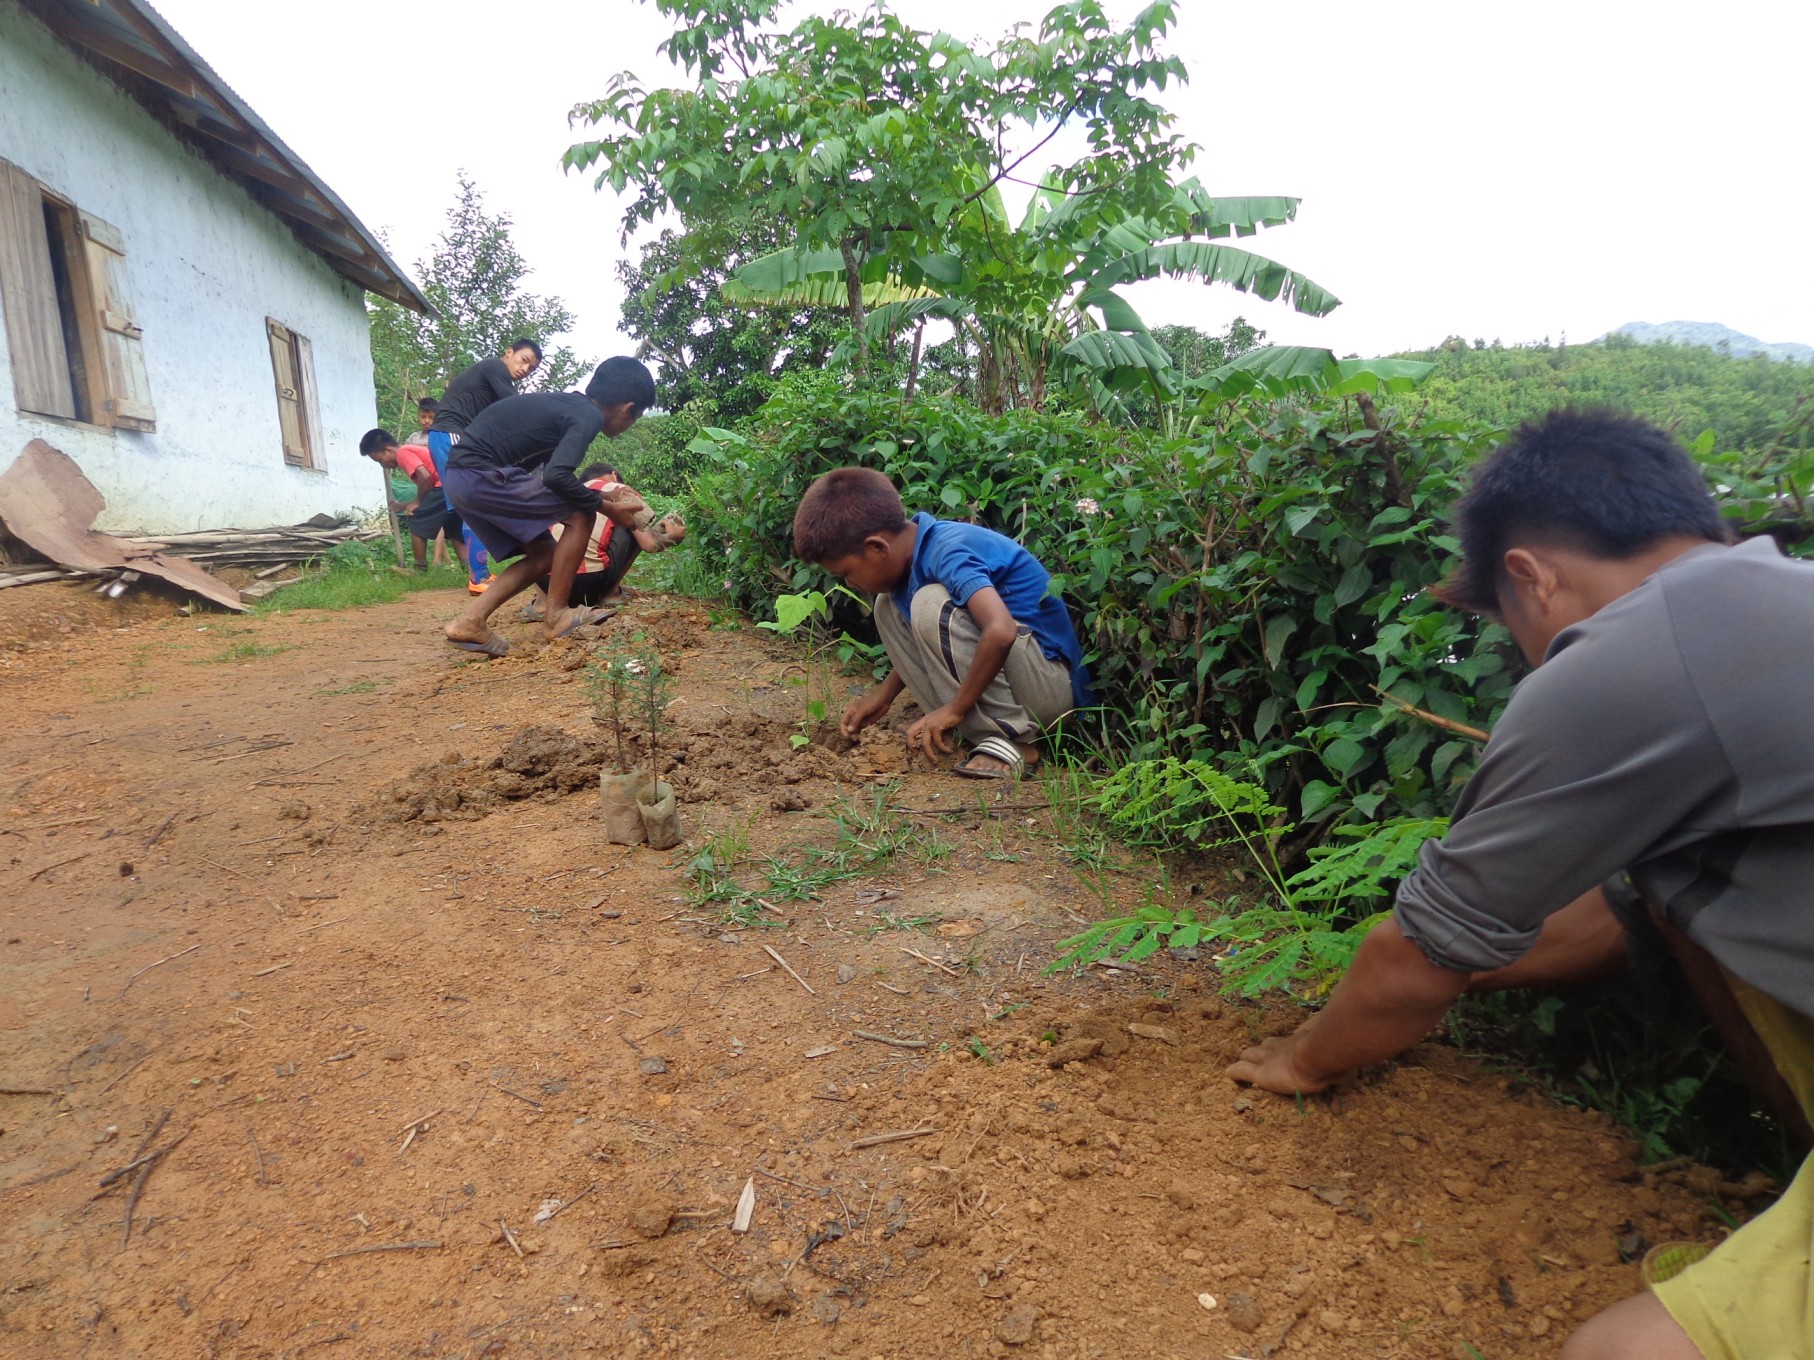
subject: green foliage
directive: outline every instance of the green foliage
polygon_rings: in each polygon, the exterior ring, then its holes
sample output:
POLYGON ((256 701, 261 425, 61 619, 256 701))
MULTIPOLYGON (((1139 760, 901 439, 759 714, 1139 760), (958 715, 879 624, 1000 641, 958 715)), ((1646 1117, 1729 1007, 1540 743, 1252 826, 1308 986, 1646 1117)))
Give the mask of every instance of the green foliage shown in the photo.
POLYGON ((1393 819, 1371 828, 1348 826, 1334 828, 1332 838, 1345 843, 1315 847, 1308 852, 1309 866, 1289 879, 1286 885, 1297 903, 1367 901, 1383 898, 1416 864, 1419 851, 1425 842, 1445 835, 1451 822, 1446 817, 1393 819))
POLYGON ((505 213, 487 213, 481 191, 462 172, 456 201, 449 211, 447 225, 430 260, 417 262, 416 273, 435 315, 424 317, 368 294, 379 423, 399 435, 415 428, 417 398, 441 393, 449 379, 478 360, 498 354, 513 339, 526 336, 544 346, 544 363, 523 385, 523 390, 562 390, 576 383, 591 367, 556 339, 572 330, 576 320, 561 300, 528 292, 523 282, 531 271, 511 240, 512 219, 505 213))
POLYGON ((467 578, 457 562, 419 572, 397 569, 393 544, 387 539, 343 541, 304 568, 301 579, 268 595, 254 605, 256 614, 283 613, 306 609, 345 609, 390 602, 417 590, 462 588, 467 578))
POLYGON ((1135 911, 1098 922, 1059 944, 1060 953, 1047 972, 1117 955, 1129 962, 1141 961, 1163 948, 1216 948, 1225 990, 1251 997, 1273 990, 1322 992, 1347 969, 1364 936, 1385 914, 1365 910, 1379 903, 1413 862, 1424 839, 1447 828, 1443 820, 1392 821, 1371 829, 1347 828, 1349 844, 1317 854, 1309 869, 1284 879, 1270 837, 1286 831, 1270 823, 1279 813, 1257 784, 1232 779, 1197 763, 1151 762, 1130 778, 1125 768, 1098 786, 1099 805, 1112 809, 1116 792, 1152 799, 1155 811, 1168 788, 1191 803, 1196 812, 1166 819, 1174 844, 1201 843, 1206 832, 1224 835, 1215 845, 1239 840, 1271 890, 1270 898, 1251 905, 1231 898, 1209 913, 1150 900, 1135 911))
POLYGON ((839 798, 822 815, 834 834, 831 846, 805 845, 780 854, 751 856, 747 825, 733 824, 709 838, 704 848, 687 863, 691 904, 716 907, 724 920, 750 925, 783 925, 778 902, 814 900, 833 883, 888 871, 900 862, 927 870, 949 855, 949 848, 932 830, 915 827, 910 818, 887 804, 895 785, 876 790, 869 799, 839 798))
POLYGON ((1792 553, 1814 554, 1814 366, 1757 356, 1738 358, 1696 345, 1645 344, 1614 334, 1587 345, 1468 345, 1455 336, 1436 349, 1407 357, 1434 362, 1437 371, 1418 391, 1434 418, 1483 419, 1506 427, 1564 405, 1612 407, 1656 423, 1680 436, 1704 466, 1731 519, 1744 534, 1771 533, 1792 553))
POLYGON ((986 410, 1044 407, 1049 373, 1079 379, 1100 403, 1116 382, 1165 386, 1170 361, 1118 287, 1161 275, 1222 283, 1320 315, 1337 305, 1334 296, 1277 263, 1220 241, 1290 221, 1298 203, 1285 197, 1212 200, 1195 181, 1179 179, 1197 149, 1173 134, 1174 118, 1152 96, 1187 77, 1183 63, 1160 49, 1177 20, 1174 0, 1156 0, 1119 27, 1094 0, 1074 0, 1051 9, 1033 31, 1021 24, 987 49, 907 26, 883 3, 772 28, 777 6, 764 0, 655 0, 679 28, 664 48, 698 83, 649 91, 627 73, 573 115, 605 133, 566 152, 568 167, 602 166, 597 183, 629 196, 624 231, 677 212, 689 233, 729 240, 739 223, 788 223, 786 248, 740 265, 722 295, 736 301, 847 309, 860 373, 868 370, 870 342, 939 315, 955 321, 976 357, 975 395, 986 410), (1063 127, 1088 148, 1070 164, 1030 165, 1063 127), (1019 225, 1008 222, 999 186, 1009 180, 1037 190, 1019 225))
POLYGON ((1204 761, 1168 757, 1128 762, 1102 781, 1088 797, 1087 804, 1105 819, 1123 843, 1176 849, 1227 844, 1233 831, 1213 832, 1212 826, 1243 815, 1265 825, 1282 816, 1285 810, 1272 804, 1264 789, 1231 776, 1204 761))
MULTIPOLYGON (((788 309, 731 305, 720 294, 725 279, 746 261, 792 240, 791 230, 746 215, 732 216, 716 231, 702 226, 683 235, 670 228, 642 247, 639 262, 620 261, 617 275, 626 292, 620 328, 638 342, 639 353, 661 365, 661 402, 669 411, 693 411, 697 423, 727 423, 750 415, 768 399, 783 372, 822 367, 846 328, 836 311, 807 307, 788 309)), ((639 481, 655 484, 639 466, 639 481)), ((654 489, 679 491, 679 484, 654 489)))
POLYGON ((613 734, 616 772, 627 773, 637 761, 652 774, 659 773, 661 737, 668 728, 667 709, 673 698, 673 682, 656 647, 641 632, 630 639, 614 639, 598 649, 587 666, 584 685, 597 722, 613 734))

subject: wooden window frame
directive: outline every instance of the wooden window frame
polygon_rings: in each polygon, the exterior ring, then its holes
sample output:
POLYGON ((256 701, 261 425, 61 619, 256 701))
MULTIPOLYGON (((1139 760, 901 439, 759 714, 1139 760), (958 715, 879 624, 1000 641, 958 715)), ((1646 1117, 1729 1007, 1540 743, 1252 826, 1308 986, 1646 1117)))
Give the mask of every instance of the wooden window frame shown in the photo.
POLYGON ((155 431, 156 421, 131 294, 124 238, 118 230, 11 163, 0 160, 0 299, 13 371, 15 406, 21 413, 102 428, 155 431))
POLYGON ((275 318, 267 316, 265 322, 279 416, 280 446, 285 464, 305 471, 326 472, 322 445, 318 390, 314 369, 311 340, 275 318))

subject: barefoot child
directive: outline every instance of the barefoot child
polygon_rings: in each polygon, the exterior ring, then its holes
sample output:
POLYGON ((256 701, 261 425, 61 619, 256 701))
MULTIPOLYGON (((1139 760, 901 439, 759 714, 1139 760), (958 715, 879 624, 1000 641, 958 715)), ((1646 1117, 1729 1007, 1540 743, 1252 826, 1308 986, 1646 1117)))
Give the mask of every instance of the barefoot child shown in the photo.
POLYGON ((444 533, 465 562, 460 519, 447 505, 439 478, 425 448, 419 445, 399 444, 386 430, 374 428, 362 436, 358 451, 390 471, 399 472, 409 478, 416 494, 409 504, 392 503, 392 509, 408 512, 415 567, 419 570, 427 568, 427 546, 434 542, 437 534, 444 533))
POLYGON ((1064 603, 1049 591, 1049 573, 1024 547, 991 530, 967 523, 938 520, 923 512, 907 519, 899 494, 886 476, 873 470, 847 466, 823 475, 808 488, 793 522, 795 553, 842 578, 851 589, 873 598, 876 624, 894 670, 887 680, 848 706, 840 730, 852 737, 885 714, 905 688, 925 712, 908 731, 908 744, 933 762, 953 749, 947 734, 961 728, 974 750, 955 772, 971 778, 1005 778, 1019 773, 1038 758, 1032 740, 1065 714, 1092 701, 1081 649, 1064 603))
POLYGON ((451 504, 489 552, 500 559, 521 555, 443 631, 454 646, 495 656, 508 652, 508 643, 488 627, 488 617, 508 599, 547 577, 545 635, 551 642, 592 619, 590 612, 569 607, 570 590, 597 512, 627 527, 645 506, 632 494, 607 502, 575 477, 576 470, 596 436, 615 437, 630 428, 655 398, 650 371, 634 358, 616 357, 600 364, 584 392, 544 393, 510 398, 487 408, 468 427, 451 452, 444 482, 451 504), (561 526, 560 543, 549 530, 561 526))
MULTIPOLYGON (((515 384, 528 377, 543 360, 541 346, 527 338, 514 339, 501 357, 484 359, 460 372, 448 384, 439 401, 427 433, 428 446, 438 475, 444 480, 452 447, 458 443, 473 420, 494 403, 517 395, 515 384)), ((461 559, 469 571, 469 593, 478 594, 487 589, 490 581, 489 560, 474 536, 466 534, 461 559)))
MULTIPOLYGON (((1680 961, 1687 983, 1756 1087, 1779 1108, 1786 1128, 1814 1136, 1814 882, 1814 565, 1786 560, 1768 537, 1734 546, 1701 471, 1663 430, 1612 413, 1561 411, 1520 427, 1477 471, 1457 517, 1463 564, 1440 593, 1444 601, 1502 622, 1534 668, 1506 707, 1444 838, 1427 843, 1398 890, 1394 915, 1373 928, 1315 1024, 1249 1049, 1229 1071, 1234 1079, 1287 1095, 1321 1091, 1360 1068, 1387 1061, 1424 1038, 1463 991, 1566 984, 1622 968, 1627 932, 1655 931, 1680 961)), ((1814 1355, 1814 1160, 1807 1162, 1782 1198, 1697 1263, 1587 1321, 1563 1347, 1562 1360, 1807 1360, 1814 1355)))

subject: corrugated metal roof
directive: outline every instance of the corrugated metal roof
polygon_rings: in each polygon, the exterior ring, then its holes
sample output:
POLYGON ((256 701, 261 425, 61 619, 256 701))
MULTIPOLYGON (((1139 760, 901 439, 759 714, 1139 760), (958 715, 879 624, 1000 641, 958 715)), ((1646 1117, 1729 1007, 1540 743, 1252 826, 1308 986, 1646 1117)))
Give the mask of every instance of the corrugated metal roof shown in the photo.
POLYGON ((138 102, 291 228, 303 243, 354 284, 424 314, 430 309, 421 292, 349 209, 148 3, 138 0, 21 0, 23 6, 88 63, 123 87, 138 102))

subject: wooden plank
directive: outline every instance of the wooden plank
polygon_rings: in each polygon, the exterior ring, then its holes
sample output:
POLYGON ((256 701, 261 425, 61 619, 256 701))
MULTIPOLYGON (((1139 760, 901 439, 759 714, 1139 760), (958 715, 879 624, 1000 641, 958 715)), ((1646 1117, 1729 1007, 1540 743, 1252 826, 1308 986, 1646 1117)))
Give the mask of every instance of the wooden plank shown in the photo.
POLYGON ((68 275, 69 303, 76 313, 78 324, 74 327, 77 349, 68 355, 78 418, 92 423, 104 417, 106 400, 105 361, 98 329, 82 322, 92 313, 94 292, 79 213, 72 203, 47 191, 47 229, 55 234, 68 275))
POLYGON ((307 467, 319 471, 325 466, 318 392, 313 362, 312 343, 308 337, 292 332, 298 378, 302 399, 305 441, 308 456, 307 467))
POLYGON ((100 29, 74 20, 54 9, 37 11, 37 16, 62 39, 82 51, 115 63, 165 88, 190 98, 195 97, 195 83, 191 76, 156 53, 146 51, 131 43, 123 41, 100 29))
POLYGON ((140 328, 135 324, 123 236, 117 228, 84 211, 81 218, 94 319, 99 328, 107 423, 124 428, 146 431, 154 430, 156 417, 143 355, 140 328))
POLYGON ((73 419, 77 414, 62 318, 52 269, 42 189, 38 182, 10 163, 0 160, 0 288, 18 407, 24 411, 73 419))

